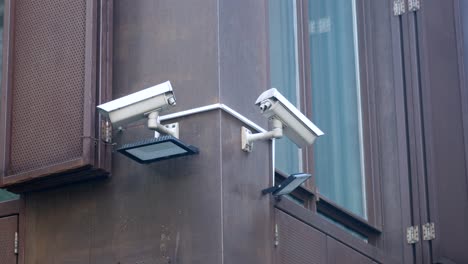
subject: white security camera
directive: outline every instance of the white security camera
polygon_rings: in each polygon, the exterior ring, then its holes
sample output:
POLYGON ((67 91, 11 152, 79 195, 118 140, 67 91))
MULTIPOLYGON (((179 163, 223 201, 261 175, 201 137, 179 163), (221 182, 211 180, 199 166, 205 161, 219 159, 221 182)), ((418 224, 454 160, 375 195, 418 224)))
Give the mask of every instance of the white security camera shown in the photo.
POLYGON ((168 81, 134 93, 97 106, 97 107, 102 115, 109 118, 113 126, 117 126, 132 122, 147 117, 150 112, 159 112, 171 106, 176 106, 176 100, 172 88, 171 83, 168 81))
POLYGON ((299 147, 305 147, 314 143, 316 138, 325 134, 316 126, 278 91, 274 87, 262 93, 258 98, 255 104, 260 108, 261 113, 271 121, 272 126, 272 130, 267 132, 253 134, 246 128, 242 126, 242 150, 251 152, 253 141, 263 139, 281 138, 284 134, 290 139, 299 147))
POLYGON ((168 108, 176 105, 176 101, 170 81, 165 82, 134 93, 97 106, 99 111, 103 116, 108 118, 114 127, 119 126, 136 121, 143 118, 148 118, 148 128, 158 132, 171 135, 178 138, 178 125, 170 124, 177 129, 170 129, 169 126, 164 126, 159 123, 159 112, 168 108))

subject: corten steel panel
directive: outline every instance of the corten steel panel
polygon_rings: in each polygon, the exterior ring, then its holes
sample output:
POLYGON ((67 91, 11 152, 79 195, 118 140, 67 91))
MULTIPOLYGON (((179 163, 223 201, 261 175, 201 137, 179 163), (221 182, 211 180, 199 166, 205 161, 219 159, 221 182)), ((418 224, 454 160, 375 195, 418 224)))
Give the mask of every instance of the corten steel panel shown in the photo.
POLYGON ((229 0, 220 0, 219 3, 219 37, 220 81, 219 85, 220 93, 220 101, 234 109, 261 125, 267 127, 267 120, 259 114, 259 109, 254 104, 258 96, 264 91, 270 88, 268 77, 269 73, 268 56, 269 40, 267 35, 268 29, 268 14, 267 1, 261 1, 239 0, 235 1, 229 0))
MULTIPOLYGON (((409 187, 411 191, 411 196, 407 203, 411 203, 411 225, 417 225, 427 218, 427 210, 425 210, 424 198, 425 194, 424 182, 419 184, 420 179, 424 173, 424 159, 422 153, 424 147, 421 123, 420 86, 418 54, 420 51, 418 39, 416 36, 415 22, 416 22, 415 16, 419 16, 420 12, 413 12, 399 18, 400 26, 400 36, 402 55, 402 68, 401 73, 404 80, 404 93, 406 104, 404 105, 406 129, 407 149, 408 154, 402 157, 407 157, 409 187)), ((411 245, 414 256, 411 263, 426 263, 430 257, 426 250, 422 250, 422 248, 427 249, 429 243, 418 243, 411 245)), ((404 247, 408 247, 407 243, 404 247)))
POLYGON ((37 1, 19 0, 15 1, 14 22, 15 26, 13 62, 14 68, 12 84, 11 151, 9 171, 12 175, 61 163, 80 158, 83 150, 82 142, 85 78, 86 0, 62 2, 50 0, 46 1, 37 1))
POLYGON ((195 0, 189 1, 155 0, 120 0, 115 1, 114 50, 114 83, 119 85, 114 86, 113 97, 117 98, 140 90, 168 80, 171 81, 177 101, 177 105, 164 113, 176 112, 219 102, 218 71, 218 27, 217 0, 195 0))
MULTIPOLYGON (((8 15, 6 20, 3 81, 2 86, 2 104, 0 140, 1 151, 0 158, 0 173, 3 178, 1 184, 16 192, 21 192, 27 181, 53 175, 55 177, 46 179, 48 186, 89 177, 94 174, 101 175, 106 173, 101 170, 93 170, 87 174, 82 172, 94 166, 98 168, 107 164, 104 160, 95 161, 95 150, 99 149, 99 157, 104 146, 95 143, 95 138, 99 137, 95 131, 95 109, 96 97, 104 98, 109 95, 103 90, 109 87, 100 85, 101 90, 98 94, 96 90, 97 62, 97 52, 104 53, 109 41, 105 36, 101 38, 101 48, 97 47, 98 22, 97 17, 98 1, 84 0, 62 2, 54 0, 38 1, 18 1, 6 1, 6 11, 8 15), (64 175, 72 171, 71 174, 58 179, 57 174, 64 175)), ((107 57, 101 56, 102 64, 99 70, 107 70, 107 57)))
MULTIPOLYGON (((460 87, 461 91, 463 115, 464 132, 465 142, 465 155, 466 167, 468 167, 468 91, 467 87, 468 83, 468 16, 465 15, 468 14, 468 1, 459 1, 460 8, 458 13, 459 23, 459 32, 458 30, 460 44, 459 45, 459 49, 461 49, 461 53, 459 53, 464 55, 460 59, 463 66, 460 70, 463 70, 462 77, 462 81, 460 87)), ((468 182, 468 172, 466 175, 468 182)))
POLYGON ((402 262, 392 257, 386 256, 382 250, 352 235, 347 231, 326 219, 316 213, 309 210, 289 199, 282 199, 275 203, 275 208, 290 215, 320 232, 334 239, 358 252, 367 257, 379 262, 391 264, 402 263, 402 262))
POLYGON ((2 217, 10 215, 19 214, 20 212, 21 202, 20 204, 20 199, 15 199, 17 200, 13 200, 0 202, 0 217, 2 217))
POLYGON ((374 211, 376 219, 380 219, 382 233, 377 239, 377 247, 383 250, 386 256, 394 259, 400 263, 413 263, 412 246, 401 243, 406 239, 405 234, 402 230, 411 225, 410 195, 409 191, 405 113, 405 103, 402 62, 402 55, 400 21, 398 17, 393 16, 392 7, 387 1, 364 0, 362 14, 359 19, 362 29, 360 33, 364 35, 364 49, 359 51, 366 61, 367 68, 361 68, 361 83, 367 87, 369 93, 368 102, 372 119, 368 120, 371 124, 372 133, 377 138, 372 143, 372 157, 378 161, 371 166, 372 177, 379 179, 374 186, 367 186, 368 195, 367 199, 374 200, 374 206, 381 206, 381 212, 374 211), (375 188, 371 193, 368 188, 375 188), (380 200, 375 198, 380 195, 380 200))
POLYGON ((364 256, 358 252, 337 241, 333 238, 327 237, 326 243, 327 247, 327 264, 344 264, 342 263, 351 264, 367 264, 374 263, 372 260, 364 256))
POLYGON ((254 144, 254 150, 250 153, 242 151, 240 147, 241 143, 240 130, 243 123, 223 112, 221 116, 221 136, 220 140, 222 145, 221 160, 222 167, 223 217, 223 240, 224 264, 245 263, 272 264, 272 252, 273 208, 270 204, 271 195, 262 195, 261 190, 271 185, 271 158, 270 154, 271 146, 269 141, 259 141, 254 144))
MULTIPOLYGON (((461 50, 461 54, 464 56, 460 58, 462 60, 463 66, 462 70, 464 70, 462 74, 463 80, 461 88, 462 93, 464 119, 465 141, 468 141, 468 89, 466 89, 466 85, 468 82, 468 16, 465 15, 468 14, 468 1, 459 1, 459 11, 458 15, 459 21, 458 29, 459 37, 459 47, 461 50)), ((468 144, 465 144, 467 149, 466 152, 468 152, 468 144)))
POLYGON ((18 229, 18 220, 17 216, 10 216, 6 217, 0 217, 0 263, 5 264, 17 264, 17 256, 14 251, 15 243, 15 233, 18 229))
POLYGON ((465 146, 464 138, 462 97, 461 90, 458 47, 456 29, 455 5, 458 1, 443 1, 429 0, 424 2, 424 7, 417 18, 417 36, 419 40, 421 83, 420 90, 421 94, 422 114, 421 118, 424 140, 425 175, 420 175, 419 182, 422 210, 428 208, 427 219, 421 219, 421 224, 430 221, 436 222, 436 239, 432 242, 424 242, 428 247, 422 249, 432 252, 432 260, 436 262, 443 258, 450 259, 456 263, 468 263, 468 235, 468 228, 466 224, 468 220, 468 189, 465 146))
POLYGON ((275 210, 275 216, 278 227, 278 239, 279 245, 275 248, 276 264, 320 264, 327 263, 327 242, 326 235, 318 231, 312 227, 290 216, 279 210, 275 210))
MULTIPOLYGON (((220 111, 213 111, 176 120, 182 128, 180 138, 184 141, 200 148, 200 154, 144 165, 137 163, 118 153, 113 153, 113 177, 106 181, 93 181, 48 191, 30 193, 25 195, 28 216, 26 220, 27 234, 26 245, 36 245, 27 249, 25 263, 119 263, 123 264, 146 263, 184 263, 217 264, 222 263, 221 208, 221 197, 220 136, 220 111)), ((143 123, 127 129, 116 135, 116 143, 120 144, 154 136, 143 123)))

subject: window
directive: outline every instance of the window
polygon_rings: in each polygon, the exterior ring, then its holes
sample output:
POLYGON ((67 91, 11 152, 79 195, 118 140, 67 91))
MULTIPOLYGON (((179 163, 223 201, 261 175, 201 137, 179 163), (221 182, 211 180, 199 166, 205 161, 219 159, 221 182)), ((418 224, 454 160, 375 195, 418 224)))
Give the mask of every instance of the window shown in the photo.
POLYGON ((317 185, 323 195, 331 199, 338 204, 361 216, 366 217, 363 143, 362 130, 360 83, 359 76, 358 43, 354 0, 309 0, 309 25, 312 102, 312 120, 326 133, 314 144, 314 165, 317 185))
POLYGON ((316 140, 311 149, 300 149, 287 139, 277 140, 275 158, 277 173, 285 175, 300 171, 312 173, 315 181, 307 186, 317 187, 320 196, 329 201, 328 205, 334 205, 362 220, 368 219, 368 202, 366 198, 366 185, 371 172, 366 170, 369 161, 366 157, 367 134, 365 121, 366 113, 366 93, 362 92, 360 74, 361 70, 359 48, 360 47, 357 8, 356 0, 269 0, 270 77, 271 87, 275 87, 313 121, 326 134, 316 140))
MULTIPOLYGON (((297 29, 296 0, 290 0, 286 1, 280 0, 273 0, 269 2, 269 10, 270 16, 276 19, 270 19, 270 74, 271 86, 276 88, 292 103, 300 109, 300 85, 299 85, 297 29)), ((288 138, 284 137, 276 141, 276 150, 278 155, 275 162, 276 168, 285 173, 291 174, 301 170, 301 152, 288 138)))

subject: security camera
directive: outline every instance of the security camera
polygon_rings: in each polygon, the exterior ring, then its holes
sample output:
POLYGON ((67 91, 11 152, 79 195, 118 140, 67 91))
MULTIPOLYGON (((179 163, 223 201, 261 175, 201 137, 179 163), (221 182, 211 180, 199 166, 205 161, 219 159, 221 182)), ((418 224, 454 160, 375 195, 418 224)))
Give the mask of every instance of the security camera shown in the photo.
POLYGON ((252 134, 251 131, 244 127, 242 127, 242 150, 250 152, 252 149, 252 145, 255 140, 279 138, 285 135, 295 143, 300 148, 313 144, 316 138, 325 134, 316 126, 278 91, 274 87, 262 93, 258 98, 255 103, 260 109, 261 113, 271 121, 272 130, 267 132, 252 134))
POLYGON ((262 93, 257 100, 255 104, 260 108, 262 114, 269 119, 278 119, 283 125, 284 134, 289 138, 299 147, 304 147, 313 144, 316 138, 325 134, 303 114, 291 103, 276 89, 272 88, 262 93))
POLYGON ((119 126, 128 123, 133 122, 146 117, 153 112, 159 112, 171 106, 176 106, 176 101, 171 84, 169 81, 162 83, 131 94, 97 106, 98 109, 102 116, 109 118, 113 126, 119 126))
POLYGON ((148 128, 157 132, 171 135, 178 138, 178 125, 177 123, 164 126, 159 123, 159 112, 176 105, 176 101, 171 84, 168 80, 167 82, 162 83, 131 94, 97 106, 98 110, 103 116, 108 118, 114 127, 120 126, 144 118, 148 118, 148 128))

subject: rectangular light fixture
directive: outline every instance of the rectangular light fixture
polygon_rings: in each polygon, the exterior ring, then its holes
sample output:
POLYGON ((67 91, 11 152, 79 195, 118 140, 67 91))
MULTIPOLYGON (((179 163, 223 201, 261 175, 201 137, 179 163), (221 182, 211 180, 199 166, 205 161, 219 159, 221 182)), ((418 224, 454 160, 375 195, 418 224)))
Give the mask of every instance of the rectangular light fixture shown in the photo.
POLYGON ((174 137, 169 135, 165 135, 157 138, 153 138, 133 143, 123 145, 121 148, 117 149, 117 151, 136 161, 140 163, 145 164, 168 159, 189 155, 197 154, 200 151, 196 147, 186 144, 174 137))
POLYGON ((282 182, 277 186, 274 186, 263 190, 262 192, 263 194, 272 193, 273 196, 280 196, 288 194, 295 190, 298 187, 304 182, 312 176, 310 174, 302 173, 297 173, 291 175, 282 182))

